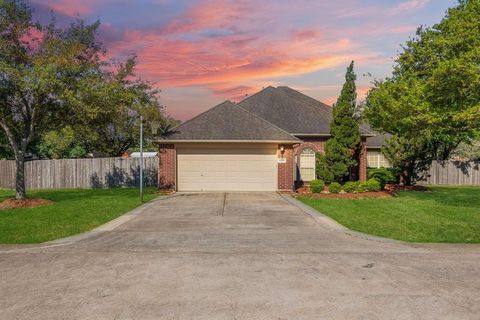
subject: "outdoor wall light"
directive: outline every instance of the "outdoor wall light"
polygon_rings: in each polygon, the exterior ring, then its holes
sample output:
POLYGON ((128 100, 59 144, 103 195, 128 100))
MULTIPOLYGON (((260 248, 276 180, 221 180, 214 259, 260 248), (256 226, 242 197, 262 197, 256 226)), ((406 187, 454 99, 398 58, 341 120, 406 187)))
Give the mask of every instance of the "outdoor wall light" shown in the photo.
POLYGON ((282 146, 281 145, 280 150, 283 154, 285 150, 285 148, 286 147, 282 146))

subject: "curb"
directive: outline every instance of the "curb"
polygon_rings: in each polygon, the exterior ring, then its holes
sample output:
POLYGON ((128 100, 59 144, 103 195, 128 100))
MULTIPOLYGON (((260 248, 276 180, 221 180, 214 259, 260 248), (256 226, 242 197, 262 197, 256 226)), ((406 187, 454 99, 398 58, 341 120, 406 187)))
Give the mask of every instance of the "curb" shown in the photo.
POLYGON ((333 219, 318 211, 308 206, 291 196, 279 193, 279 194, 284 200, 300 209, 303 212, 308 215, 318 223, 330 230, 342 232, 350 236, 360 238, 366 240, 375 241, 385 243, 391 243, 411 245, 417 243, 412 243, 394 239, 387 238, 371 235, 357 231, 352 230, 339 223, 333 219))
POLYGON ((349 230, 349 229, 327 216, 308 206, 304 204, 290 195, 280 194, 281 197, 289 203, 295 206, 312 218, 312 219, 321 224, 329 229, 334 230, 341 231, 345 231, 349 230))

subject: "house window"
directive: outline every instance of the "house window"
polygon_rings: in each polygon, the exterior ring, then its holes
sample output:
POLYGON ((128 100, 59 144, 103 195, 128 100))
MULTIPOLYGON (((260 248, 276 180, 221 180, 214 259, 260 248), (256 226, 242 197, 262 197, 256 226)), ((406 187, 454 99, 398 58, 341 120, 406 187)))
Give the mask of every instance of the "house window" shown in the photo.
POLYGON ((315 180, 315 153, 313 149, 309 148, 304 148, 306 149, 303 149, 300 155, 300 176, 302 181, 310 181, 315 180))
POLYGON ((380 168, 384 167, 386 168, 391 167, 388 161, 381 151, 377 150, 368 150, 367 153, 367 167, 374 168, 380 168))

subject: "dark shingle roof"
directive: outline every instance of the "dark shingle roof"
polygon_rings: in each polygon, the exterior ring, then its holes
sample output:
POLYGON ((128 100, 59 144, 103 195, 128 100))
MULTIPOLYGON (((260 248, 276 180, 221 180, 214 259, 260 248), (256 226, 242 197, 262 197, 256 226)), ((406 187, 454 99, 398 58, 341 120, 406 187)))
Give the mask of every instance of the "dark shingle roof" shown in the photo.
MULTIPOLYGON (((281 86, 276 88, 270 86, 251 96, 239 103, 239 105, 251 112, 256 114, 262 118, 275 125, 292 134, 313 134, 328 135, 330 132, 330 124, 333 119, 333 115, 331 107, 300 92, 285 86, 281 86)), ((372 133, 366 126, 360 125, 360 133, 363 135, 368 135, 372 133)))
POLYGON ((189 120, 172 130, 172 132, 158 140, 204 140, 211 141, 218 140, 263 141, 299 142, 300 140, 272 124, 237 105, 229 101, 226 101, 189 120))
POLYGON ((382 148, 385 143, 385 139, 391 137, 391 134, 385 133, 387 134, 377 134, 377 135, 373 137, 367 138, 367 148, 382 148))

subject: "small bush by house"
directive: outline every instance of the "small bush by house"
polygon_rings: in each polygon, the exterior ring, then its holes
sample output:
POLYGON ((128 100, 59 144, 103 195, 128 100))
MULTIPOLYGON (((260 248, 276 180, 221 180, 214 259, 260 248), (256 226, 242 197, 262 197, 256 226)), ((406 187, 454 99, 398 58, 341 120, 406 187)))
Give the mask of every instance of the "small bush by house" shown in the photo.
POLYGON ((385 189, 384 188, 387 183, 393 184, 397 182, 396 177, 393 171, 393 169, 389 168, 369 168, 368 171, 368 179, 375 179, 380 183, 381 189, 385 189))
POLYGON ((339 193, 342 189, 342 188, 341 184, 337 182, 334 182, 329 185, 329 192, 334 193, 339 193))
POLYGON ((357 181, 349 181, 345 183, 343 187, 343 190, 348 193, 358 192, 358 188, 359 182, 357 181))
POLYGON ((381 190, 381 186, 380 182, 375 179, 370 179, 367 181, 351 181, 344 184, 343 190, 348 193, 352 193, 356 192, 360 193, 367 192, 376 192, 381 190))
POLYGON ((369 191, 368 188, 367 182, 365 181, 358 181, 357 185, 357 189, 356 191, 360 193, 366 192, 369 191))
POLYGON ((322 180, 314 180, 310 182, 310 189, 312 193, 319 193, 323 191, 325 184, 326 183, 322 180))
POLYGON ((381 188, 381 183, 376 179, 372 178, 367 181, 362 183, 363 184, 367 192, 376 192, 381 191, 382 187, 381 188))

